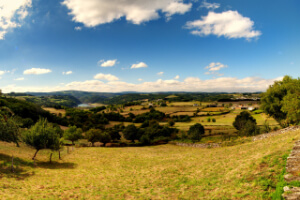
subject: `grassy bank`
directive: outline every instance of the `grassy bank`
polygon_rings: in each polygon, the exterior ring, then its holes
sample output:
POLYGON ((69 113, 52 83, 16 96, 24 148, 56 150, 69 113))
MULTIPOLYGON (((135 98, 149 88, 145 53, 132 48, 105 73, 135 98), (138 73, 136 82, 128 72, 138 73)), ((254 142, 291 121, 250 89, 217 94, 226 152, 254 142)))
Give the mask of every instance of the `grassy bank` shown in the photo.
POLYGON ((299 131, 276 136, 263 140, 230 147, 211 149, 205 149, 167 145, 148 147, 110 148, 79 148, 69 154, 64 150, 63 155, 63 161, 58 161, 57 155, 53 158, 55 162, 51 164, 47 163, 49 155, 49 151, 43 151, 38 154, 39 161, 35 167, 30 159, 35 151, 26 147, 17 148, 10 144, 0 142, 0 164, 1 168, 0 197, 6 199, 66 199, 64 198, 97 199, 103 198, 110 199, 194 199, 268 199, 275 190, 278 175, 282 172, 284 164, 284 156, 288 154, 295 142, 299 137, 299 131), (11 154, 18 157, 15 162, 18 166, 15 174, 9 173, 11 154))

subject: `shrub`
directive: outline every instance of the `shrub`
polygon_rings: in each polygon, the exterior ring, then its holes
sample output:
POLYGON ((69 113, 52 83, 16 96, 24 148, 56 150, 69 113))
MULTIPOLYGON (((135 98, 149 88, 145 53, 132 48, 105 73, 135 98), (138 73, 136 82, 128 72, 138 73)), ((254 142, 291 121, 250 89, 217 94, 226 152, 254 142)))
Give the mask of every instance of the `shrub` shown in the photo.
POLYGON ((216 119, 214 118, 212 118, 212 122, 216 122, 216 119))
POLYGON ((238 130, 240 135, 245 136, 254 135, 259 134, 259 129, 256 124, 256 121, 251 115, 248 111, 244 111, 237 115, 236 117, 234 123, 233 121, 233 126, 238 130))
POLYGON ((197 123, 196 124, 190 127, 188 133, 188 137, 193 141, 200 141, 202 137, 204 134, 204 128, 201 124, 197 123))

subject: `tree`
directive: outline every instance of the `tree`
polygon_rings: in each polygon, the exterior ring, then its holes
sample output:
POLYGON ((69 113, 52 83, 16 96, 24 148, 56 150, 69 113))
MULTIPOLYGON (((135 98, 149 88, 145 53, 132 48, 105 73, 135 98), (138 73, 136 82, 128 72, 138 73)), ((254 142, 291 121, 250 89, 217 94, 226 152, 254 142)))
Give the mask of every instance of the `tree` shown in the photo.
POLYGON ((294 79, 289 76, 285 76, 282 81, 275 81, 273 85, 269 86, 269 87, 265 93, 263 93, 261 101, 261 105, 265 112, 276 119, 283 127, 287 126, 292 123, 296 123, 296 124, 300 122, 300 101, 299 97, 300 93, 300 79, 294 79))
POLYGON ((47 119, 43 119, 41 118, 38 122, 25 132, 24 137, 23 139, 26 144, 36 149, 36 151, 32 159, 34 160, 39 150, 44 149, 59 150, 60 146, 60 138, 59 134, 55 131, 55 129, 52 124, 47 121, 47 119))
POLYGON ((133 141, 139 139, 138 136, 138 130, 134 124, 130 124, 132 125, 128 125, 123 131, 124 136, 127 140, 131 140, 133 142, 135 142, 133 141))
POLYGON ((188 136, 191 140, 196 141, 200 141, 205 132, 204 129, 204 128, 200 123, 196 123, 196 124, 190 127, 188 132, 188 136))
POLYGON ((233 126, 238 130, 240 135, 246 136, 253 135, 258 133, 258 128, 256 124, 256 121, 251 115, 248 111, 243 111, 238 115, 237 115, 234 122, 233 121, 233 126))
POLYGON ((74 142, 82 138, 82 129, 80 128, 75 127, 77 126, 69 126, 69 128, 68 129, 64 131, 64 139, 69 140, 71 141, 74 146, 74 142))
POLYGON ((16 143, 17 147, 19 147, 19 142, 18 144, 19 138, 19 125, 14 117, 14 113, 8 108, 6 107, 2 107, 0 110, 0 140, 8 142, 12 142, 16 143))
POLYGON ((101 140, 101 136, 102 130, 98 129, 92 129, 88 130, 85 134, 85 137, 88 141, 92 143, 93 147, 95 142, 99 142, 101 140))
POLYGON ((101 132, 101 134, 99 136, 99 140, 102 144, 103 143, 104 146, 111 141, 111 137, 109 133, 104 131, 105 132, 101 132))

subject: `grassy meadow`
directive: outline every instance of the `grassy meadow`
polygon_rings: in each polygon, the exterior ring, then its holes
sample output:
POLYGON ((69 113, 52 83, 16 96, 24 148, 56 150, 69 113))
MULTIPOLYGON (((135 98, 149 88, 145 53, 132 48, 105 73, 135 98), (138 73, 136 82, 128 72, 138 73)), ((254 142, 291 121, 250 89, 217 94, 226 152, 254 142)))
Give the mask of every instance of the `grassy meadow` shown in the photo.
POLYGON ((62 154, 63 160, 59 161, 56 152, 53 158, 53 163, 48 163, 50 151, 45 150, 38 152, 36 167, 31 160, 34 150, 22 145, 20 149, 11 144, 0 142, 0 199, 137 199, 269 199, 271 194, 275 190, 278 175, 282 172, 285 162, 284 157, 288 155, 294 144, 300 137, 300 130, 279 135, 255 142, 250 142, 235 146, 209 149, 176 146, 170 144, 158 146, 117 148, 103 148, 99 147, 75 148, 69 155, 64 148, 62 154), (16 173, 10 173, 10 163, 12 154, 15 158, 16 173))

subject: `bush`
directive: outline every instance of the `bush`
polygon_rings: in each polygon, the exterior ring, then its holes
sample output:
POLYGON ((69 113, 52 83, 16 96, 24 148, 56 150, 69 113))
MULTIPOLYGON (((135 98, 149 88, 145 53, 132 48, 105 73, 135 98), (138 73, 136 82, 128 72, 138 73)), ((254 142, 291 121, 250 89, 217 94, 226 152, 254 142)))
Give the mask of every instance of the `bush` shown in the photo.
POLYGON ((207 118, 207 122, 211 122, 211 118, 207 118))
POLYGON ((101 133, 102 135, 102 130, 98 129, 92 129, 88 130, 85 134, 85 138, 90 142, 91 142, 94 147, 94 144, 95 142, 99 142, 100 141, 102 136, 101 133))
POLYGON ((202 137, 204 134, 204 128, 201 124, 197 123, 196 124, 190 127, 188 133, 188 137, 193 141, 200 141, 202 137))
POLYGON ((212 118, 212 122, 216 122, 216 119, 214 118, 212 118))
POLYGON ((248 111, 244 111, 237 115, 236 117, 234 123, 233 121, 233 126, 238 130, 240 135, 242 136, 246 136, 259 134, 259 129, 256 124, 256 121, 251 115, 248 111))

